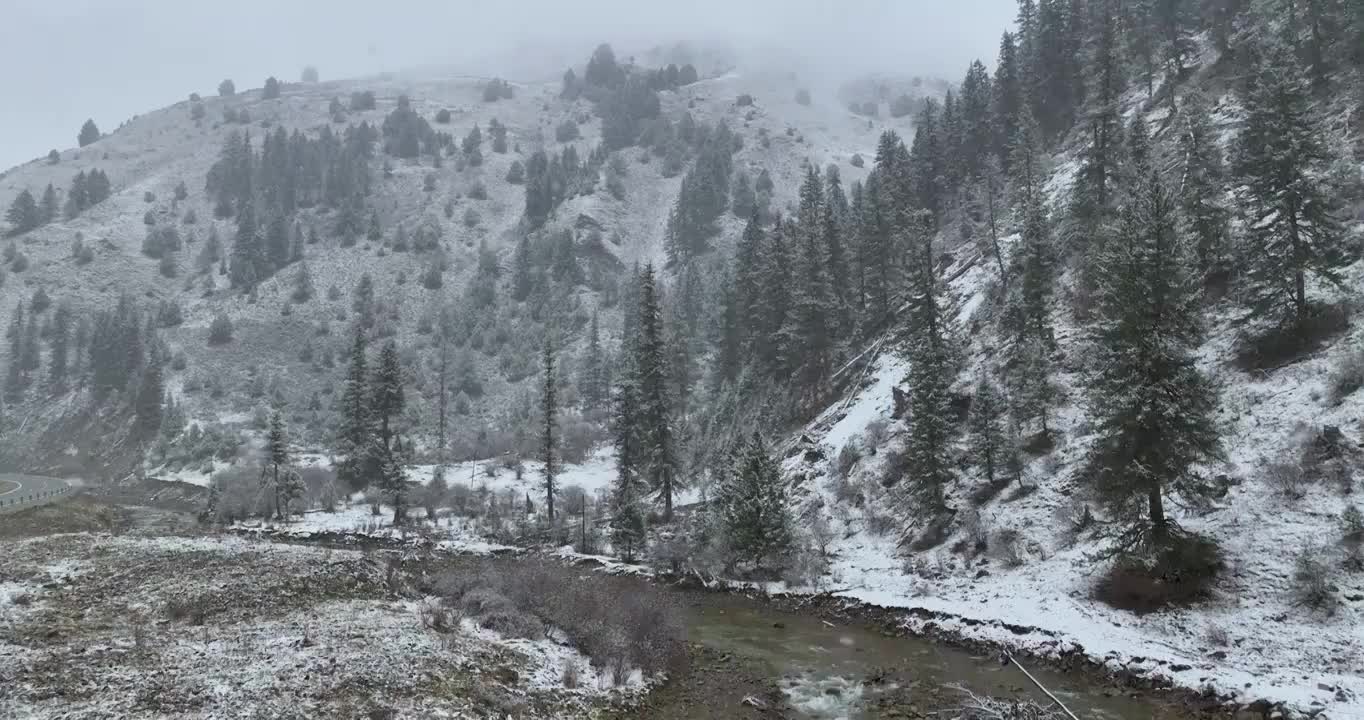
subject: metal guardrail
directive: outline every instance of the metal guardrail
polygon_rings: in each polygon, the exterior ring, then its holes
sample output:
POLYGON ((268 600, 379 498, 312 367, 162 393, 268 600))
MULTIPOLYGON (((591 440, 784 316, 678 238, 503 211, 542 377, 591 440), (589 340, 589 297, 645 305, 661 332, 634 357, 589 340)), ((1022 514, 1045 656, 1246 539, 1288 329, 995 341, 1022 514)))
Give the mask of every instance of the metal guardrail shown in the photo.
POLYGON ((69 493, 73 488, 68 486, 57 490, 50 490, 34 493, 16 498, 8 498, 0 497, 0 508, 8 508, 53 498, 69 493))

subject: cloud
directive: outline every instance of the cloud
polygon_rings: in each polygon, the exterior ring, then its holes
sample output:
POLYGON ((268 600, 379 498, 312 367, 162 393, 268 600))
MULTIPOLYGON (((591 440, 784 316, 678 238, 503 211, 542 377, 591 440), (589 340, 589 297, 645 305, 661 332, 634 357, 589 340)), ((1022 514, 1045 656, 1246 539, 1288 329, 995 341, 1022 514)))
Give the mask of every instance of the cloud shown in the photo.
POLYGON ((0 168, 46 154, 47 149, 73 147, 78 126, 89 116, 108 131, 130 116, 180 100, 192 92, 211 93, 220 79, 232 76, 239 88, 259 87, 268 74, 293 80, 305 64, 317 64, 325 80, 425 65, 443 65, 492 72, 516 59, 516 71, 554 76, 566 58, 585 58, 598 42, 608 41, 624 52, 679 40, 724 42, 741 49, 784 52, 831 72, 892 71, 960 78, 971 58, 993 61, 997 40, 1014 13, 1014 0, 749 0, 696 0, 642 3, 637 0, 607 0, 488 2, 481 0, 234 0, 230 2, 186 2, 182 0, 13 0, 0 36, 0 66, 7 67, 7 107, 1 112, 7 142, 0 148, 0 168))

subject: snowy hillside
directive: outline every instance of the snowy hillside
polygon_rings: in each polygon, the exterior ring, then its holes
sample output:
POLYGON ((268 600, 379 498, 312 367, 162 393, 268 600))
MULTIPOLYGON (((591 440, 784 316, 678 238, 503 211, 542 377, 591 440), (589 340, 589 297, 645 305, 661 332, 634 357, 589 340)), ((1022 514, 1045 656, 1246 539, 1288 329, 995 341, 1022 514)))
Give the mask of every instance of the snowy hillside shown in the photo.
MULTIPOLYGON (((159 330, 172 362, 165 382, 190 422, 225 437, 262 429, 266 403, 287 405, 294 432, 315 442, 330 439, 317 408, 331 408, 348 346, 353 294, 363 274, 371 276, 386 330, 413 354, 430 348, 432 318, 467 295, 478 270, 481 243, 496 255, 505 277, 523 227, 524 186, 506 181, 512 163, 525 164, 534 151, 575 145, 583 158, 600 142, 600 123, 588 101, 561 99, 559 83, 514 86, 514 98, 484 102, 486 79, 427 72, 311 84, 285 84, 280 99, 264 99, 259 89, 183 103, 136 117, 87 147, 32 161, 0 175, 0 203, 7 205, 24 189, 39 197, 50 183, 61 205, 75 174, 100 169, 111 180, 112 196, 72 219, 59 218, 13 239, 29 267, 8 274, 0 290, 1 319, 8 325, 16 307, 41 289, 57 304, 69 302, 77 317, 111 307, 122 293, 153 312, 161 304, 178 305, 182 322, 159 330), (380 153, 373 162, 374 188, 364 213, 379 220, 383 242, 344 246, 333 234, 334 214, 315 209, 299 212, 300 227, 319 236, 319 244, 305 244, 303 261, 281 269, 248 295, 228 287, 228 277, 197 263, 211 232, 226 251, 233 243, 235 221, 217 219, 204 183, 230 132, 245 132, 259 149, 261 138, 279 128, 313 135, 325 125, 337 132, 365 121, 378 128, 404 94, 436 131, 452 133, 456 146, 475 125, 486 131, 494 120, 507 128, 508 152, 484 151, 481 166, 450 159, 437 169, 427 157, 406 161, 380 153), (429 253, 388 251, 400 225, 404 233, 427 232, 439 238, 447 264, 441 289, 429 290, 421 282, 432 261, 429 253), (171 278, 141 250, 151 222, 178 230, 185 243, 171 278), (370 90, 378 99, 373 110, 347 111, 333 123, 328 103, 370 90), (209 346, 209 325, 222 314, 233 323, 231 343, 209 346), (309 301, 291 300, 300 265, 306 265, 315 292, 309 301), (565 144, 555 141, 555 127, 570 119, 581 121, 580 138, 565 144), (88 263, 72 255, 74 239, 94 253, 88 263), (248 113, 251 125, 224 121, 225 113, 248 113), (451 113, 448 125, 433 120, 443 108, 451 113), (182 182, 189 196, 175 198, 182 182)), ((725 122, 743 141, 733 163, 754 177, 765 169, 774 181, 773 208, 780 210, 792 202, 805 162, 837 165, 850 182, 866 175, 851 159, 874 157, 877 135, 887 128, 910 134, 908 119, 870 119, 851 114, 836 97, 816 95, 810 105, 795 102, 798 79, 768 71, 750 75, 735 71, 660 94, 663 116, 674 122, 687 112, 699 123, 725 122), (752 106, 735 103, 745 93, 757 99, 752 106)), ((540 235, 570 230, 586 253, 595 237, 620 272, 637 262, 662 261, 662 233, 681 178, 664 176, 663 163, 644 149, 619 150, 627 173, 625 198, 617 201, 605 188, 563 202, 540 235)), ((476 351, 459 338, 460 362, 476 377, 482 395, 470 395, 462 424, 503 430, 531 406, 524 384, 538 338, 511 336, 476 351)), ((571 373, 589 314, 600 309, 603 344, 616 348, 620 309, 593 292, 581 291, 565 306, 566 371, 571 373)), ((160 470, 167 475, 206 474, 219 467, 197 451, 160 470)), ((423 419, 435 413, 423 367, 408 412, 423 419)), ((728 216, 721 223, 720 247, 742 230, 741 220, 728 216)), ((86 451, 79 441, 64 449, 72 457, 86 451)), ((54 407, 33 408, 52 423, 54 407)), ((468 318, 471 327, 492 318, 468 318)))
MULTIPOLYGON (((929 611, 905 617, 910 629, 943 631, 1044 656, 1061 657, 1079 652, 1115 673, 1212 694, 1234 706, 1266 701, 1333 718, 1364 718, 1364 575, 1343 569, 1329 574, 1330 591, 1340 603, 1317 609, 1304 606, 1295 563, 1307 556, 1327 567, 1351 568, 1343 513, 1358 501, 1347 488, 1360 477, 1357 464, 1346 470, 1345 492, 1334 481, 1286 480, 1277 468, 1305 466, 1309 452, 1339 431, 1347 449, 1364 442, 1364 392, 1335 396, 1332 375, 1355 361, 1364 343, 1364 329, 1357 322, 1317 351, 1269 370, 1244 370, 1234 362, 1243 325, 1236 306, 1213 305, 1198 365, 1218 386, 1218 421, 1227 451, 1226 463, 1207 468, 1218 489, 1209 504, 1174 509, 1179 525, 1217 540, 1225 553, 1226 569, 1211 598, 1194 606, 1143 614, 1116 609, 1095 599, 1095 588, 1108 564, 1101 558, 1108 542, 1098 536, 1087 513, 1097 506, 1081 476, 1086 455, 1095 437, 1082 385, 1086 332, 1062 301, 1054 312, 1060 391, 1051 422, 1058 446, 1025 455, 1024 485, 984 490, 984 480, 966 472, 947 500, 957 510, 951 535, 935 548, 915 553, 905 552, 895 497, 881 485, 905 440, 909 420, 895 417, 896 392, 907 389, 908 356, 891 342, 879 343, 858 388, 795 435, 784 466, 801 516, 827 518, 830 569, 817 588, 872 605, 929 611)), ((968 357, 954 387, 968 394, 981 366, 997 362, 992 299, 1000 280, 993 260, 970 245, 957 248, 943 273, 968 357)), ((1341 287, 1314 286, 1324 304, 1353 306, 1364 280, 1364 260, 1346 267, 1341 287)), ((1053 207, 1064 207, 1078 162, 1062 154, 1049 187, 1053 207)), ((1218 125, 1224 145, 1238 126, 1223 109, 1218 125)), ((1168 111, 1162 107, 1148 116, 1156 128, 1168 111)))

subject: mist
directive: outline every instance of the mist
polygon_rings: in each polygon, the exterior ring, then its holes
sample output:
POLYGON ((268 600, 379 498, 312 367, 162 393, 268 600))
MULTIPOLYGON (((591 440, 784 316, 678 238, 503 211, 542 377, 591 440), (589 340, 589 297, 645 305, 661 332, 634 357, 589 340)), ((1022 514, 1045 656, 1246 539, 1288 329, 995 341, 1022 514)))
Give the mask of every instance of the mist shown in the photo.
POLYGON ((681 41, 726 44, 747 62, 759 57, 799 59, 805 67, 791 69, 833 78, 872 70, 960 78, 971 59, 993 63, 999 38, 1015 12, 1015 0, 858 0, 836 3, 825 0, 692 0, 680 3, 603 0, 592 2, 523 1, 512 3, 424 0, 302 2, 286 0, 239 0, 223 3, 190 3, 179 0, 68 0, 62 3, 14 0, 0 29, 0 59, 8 69, 6 107, 0 110, 0 169, 43 156, 49 149, 73 147, 80 124, 90 117, 107 133, 129 118, 183 99, 191 92, 211 95, 222 78, 233 78, 239 90, 260 87, 267 75, 294 82, 305 64, 319 67, 323 81, 433 65, 468 74, 498 74, 520 82, 554 78, 570 62, 580 66, 597 42, 611 42, 622 58, 656 45, 681 41))

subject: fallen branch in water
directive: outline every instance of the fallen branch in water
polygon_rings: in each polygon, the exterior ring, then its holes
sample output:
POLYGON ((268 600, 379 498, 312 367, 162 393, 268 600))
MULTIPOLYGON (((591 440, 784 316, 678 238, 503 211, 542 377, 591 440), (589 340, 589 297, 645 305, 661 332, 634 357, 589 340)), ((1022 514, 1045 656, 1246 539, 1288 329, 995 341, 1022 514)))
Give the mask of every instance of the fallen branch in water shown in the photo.
POLYGON ((958 685, 948 686, 965 695, 966 699, 961 706, 951 711, 955 720, 1068 720, 1074 716, 1064 713, 1052 707, 1043 706, 1031 701, 1016 701, 977 695, 971 691, 958 685))

